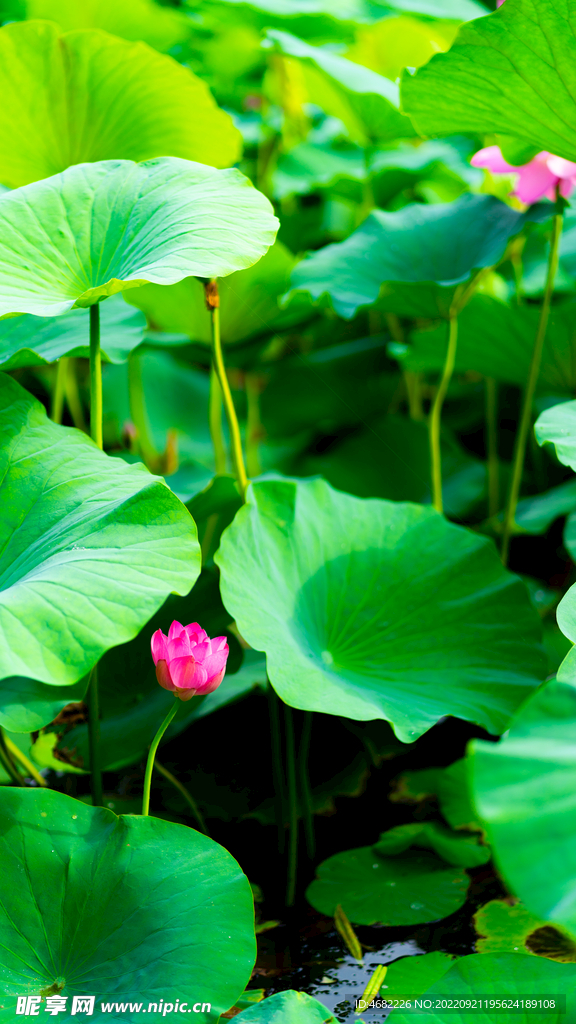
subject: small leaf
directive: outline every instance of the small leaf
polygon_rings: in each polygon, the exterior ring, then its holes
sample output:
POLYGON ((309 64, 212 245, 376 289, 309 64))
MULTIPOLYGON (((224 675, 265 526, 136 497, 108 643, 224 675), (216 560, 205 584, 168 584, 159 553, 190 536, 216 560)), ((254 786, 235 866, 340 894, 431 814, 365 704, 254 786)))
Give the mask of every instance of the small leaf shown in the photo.
POLYGON ((288 990, 271 996, 242 1011, 237 1017, 239 1024, 337 1024, 332 1014, 322 1003, 303 992, 288 990))

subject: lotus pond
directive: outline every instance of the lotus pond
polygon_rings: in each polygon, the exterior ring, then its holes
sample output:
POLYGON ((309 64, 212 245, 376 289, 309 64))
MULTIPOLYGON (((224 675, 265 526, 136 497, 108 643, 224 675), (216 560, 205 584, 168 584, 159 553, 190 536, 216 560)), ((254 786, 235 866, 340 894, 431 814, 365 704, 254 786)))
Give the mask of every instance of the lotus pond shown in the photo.
POLYGON ((576 0, 0 0, 0 1022, 26 1017, 134 1022, 183 1019, 244 1024, 428 1023, 576 1024, 576 288, 576 0))

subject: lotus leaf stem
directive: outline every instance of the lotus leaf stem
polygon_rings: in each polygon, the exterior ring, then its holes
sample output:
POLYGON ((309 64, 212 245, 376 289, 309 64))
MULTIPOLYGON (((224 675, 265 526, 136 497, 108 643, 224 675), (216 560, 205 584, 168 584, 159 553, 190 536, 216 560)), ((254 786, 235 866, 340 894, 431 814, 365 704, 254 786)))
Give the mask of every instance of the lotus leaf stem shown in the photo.
POLYGON ((68 372, 68 357, 61 357, 58 361, 57 365, 55 385, 52 397, 51 418, 56 424, 61 424, 62 420, 66 385, 66 380, 68 372))
POLYGON ((210 372, 209 415, 209 427, 214 451, 216 476, 226 474, 227 464, 226 447, 224 437, 222 421, 222 413, 223 409, 222 392, 214 364, 212 364, 210 372))
POLYGON ((205 287, 206 301, 211 314, 212 328, 212 354, 213 366, 219 382, 221 390, 230 433, 234 470, 242 501, 245 501, 245 496, 248 483, 244 461, 240 431, 237 417, 225 368, 221 343, 220 324, 219 295, 216 279, 211 279, 205 287))
POLYGON ((199 825, 200 829, 205 835, 209 835, 203 816, 196 802, 188 790, 176 776, 175 776, 163 765, 156 758, 155 763, 156 768, 181 794, 189 806, 199 825))
POLYGON ((314 821, 314 817, 308 770, 308 760, 310 747, 313 716, 313 712, 305 712, 298 754, 298 767, 304 831, 307 852, 309 859, 313 861, 316 851, 314 821))
POLYGON ((448 343, 442 376, 433 401, 429 417, 429 437, 431 464, 432 492, 432 505, 438 512, 443 513, 442 475, 441 462, 440 435, 441 417, 443 404, 454 369, 458 335, 458 323, 457 314, 452 312, 449 319, 448 343))
POLYGON ((296 766, 293 717, 292 710, 288 705, 284 705, 286 752, 286 767, 288 794, 289 832, 288 862, 286 900, 286 907, 292 907, 295 901, 298 853, 298 804, 296 778, 296 766))
POLYGON ((90 433, 93 440, 99 448, 103 449, 102 418, 102 383, 100 337, 100 320, 99 303, 90 306, 90 433))
POLYGON ((498 446, 498 404, 497 383, 495 379, 487 377, 485 381, 486 397, 487 468, 488 472, 488 513, 489 517, 495 516, 499 509, 499 469, 498 446))
POLYGON ((94 665, 91 675, 87 693, 88 713, 88 726, 89 752, 93 806, 103 806, 103 793, 100 754, 100 722, 98 680, 98 666, 94 665))

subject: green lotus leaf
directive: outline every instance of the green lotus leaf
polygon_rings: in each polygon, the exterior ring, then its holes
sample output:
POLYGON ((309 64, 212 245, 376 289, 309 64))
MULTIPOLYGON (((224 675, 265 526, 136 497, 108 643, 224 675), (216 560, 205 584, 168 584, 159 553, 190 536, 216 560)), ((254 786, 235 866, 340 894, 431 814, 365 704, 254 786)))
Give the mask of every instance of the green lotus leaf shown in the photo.
MULTIPOLYGON (((408 12, 435 18, 443 18, 463 21, 479 17, 485 12, 485 8, 474 0, 218 0, 219 3, 235 7, 246 8, 266 15, 293 20, 298 18, 326 16, 337 21, 366 23, 389 17, 391 12, 408 12)), ((214 3, 210 2, 204 6, 213 7, 214 3)))
POLYGON ((86 307, 107 296, 145 283, 172 284, 190 275, 220 277, 254 264, 274 241, 277 223, 268 200, 236 169, 221 170, 177 158, 167 157, 136 164, 130 161, 108 161, 74 166, 58 174, 7 193, 0 202, 0 316, 29 312, 42 316, 60 315, 75 306, 86 307))
MULTIPOLYGON (((576 829, 576 752, 573 741, 576 718, 576 688, 569 656, 559 670, 559 681, 553 680, 536 692, 517 714, 506 737, 497 744, 473 741, 470 768, 476 806, 493 848, 495 858, 509 886, 530 912, 542 919, 563 925, 576 935, 576 857, 573 840, 576 829)), ((561 628, 565 629, 560 612, 558 617, 561 628)))
POLYGON ((17 995, 67 995, 69 1011, 73 995, 97 995, 93 1020, 131 1020, 130 1008, 102 1010, 102 1003, 130 1000, 142 1004, 149 1021, 162 1020, 162 1008, 156 1012, 148 1006, 187 1000, 208 1004, 202 1018, 213 1023, 240 996, 250 976, 255 954, 253 901, 249 883, 234 858, 213 840, 185 826, 151 817, 117 815, 105 808, 92 808, 55 791, 4 789, 0 792, 1 854, 3 867, 0 942, 3 949, 0 1021, 14 1017, 17 995))
POLYGON ((327 113, 339 117, 345 125, 351 139, 363 145, 377 141, 391 141, 401 137, 412 137, 414 133, 410 120, 399 112, 399 90, 397 84, 366 67, 321 47, 312 46, 292 34, 270 28, 265 34, 264 45, 289 58, 298 60, 301 64, 310 98, 327 113))
POLYGON ((200 572, 200 551, 193 519, 160 478, 152 477, 142 465, 128 466, 121 460, 108 458, 80 431, 55 425, 48 419, 42 406, 6 374, 0 375, 0 480, 0 678, 21 676, 58 686, 75 683, 86 674, 107 649, 134 637, 171 592, 187 594, 200 572))
POLYGON ((541 445, 549 443, 554 445, 556 455, 560 462, 576 471, 576 401, 557 403, 541 414, 535 424, 535 433, 537 441, 541 445))
POLYGON ((0 686, 0 725, 9 731, 16 733, 30 733, 38 730, 54 720, 62 709, 69 703, 82 701, 85 696, 89 680, 87 676, 74 685, 53 686, 23 677, 9 677, 2 679, 0 686))
POLYGON ((379 923, 388 926, 420 924, 444 918, 459 909, 465 902, 469 879, 462 869, 447 864, 431 852, 410 850, 399 857, 385 857, 377 855, 372 847, 362 847, 334 855, 318 866, 316 880, 307 888, 306 897, 315 909, 328 916, 333 916, 337 905, 341 906, 352 923, 369 925, 379 923))
POLYGON ((500 899, 492 900, 477 911, 473 918, 474 927, 479 937, 476 943, 476 950, 480 953, 509 952, 518 952, 530 955, 542 955, 561 962, 576 962, 576 943, 570 935, 530 913, 520 902, 512 903, 500 899))
MULTIPOLYGON (((143 43, 131 43, 99 31, 74 31, 63 34, 52 22, 36 21, 6 25, 0 31, 0 90, 4 101, 0 110, 0 182, 12 188, 54 175, 71 165, 118 158, 139 161, 169 155, 226 168, 240 156, 241 139, 228 114, 218 108, 204 82, 170 57, 162 56, 143 43)), ((123 4, 114 5, 119 12, 123 4)), ((54 7, 51 0, 45 6, 54 7)))
MULTIPOLYGON (((221 333, 223 344, 237 344, 259 335, 269 335, 289 328, 312 314, 311 306, 306 300, 291 304, 290 309, 279 309, 277 298, 287 289, 291 270, 297 260, 278 240, 256 264, 231 276, 219 284, 221 333)), ((151 326, 156 330, 185 334, 193 341, 209 345, 211 340, 210 318, 207 314, 203 287, 196 277, 189 277, 172 286, 146 285, 127 294, 126 299, 145 313, 151 326)))
POLYGON ((476 813, 471 803, 468 782, 468 772, 466 760, 462 758, 446 768, 430 768, 403 773, 396 781, 394 791, 390 798, 393 802, 413 804, 418 803, 432 796, 437 797, 441 813, 453 830, 464 830, 471 832, 483 831, 476 819, 476 813))
POLYGON ((372 305, 378 299, 382 285, 389 282, 411 283, 434 282, 427 300, 428 315, 439 316, 441 307, 448 308, 456 285, 468 281, 474 269, 491 266, 503 256, 509 239, 521 230, 528 214, 519 213, 492 196, 466 194, 456 201, 444 204, 412 204, 396 212, 373 211, 353 234, 343 242, 332 244, 310 255, 296 266, 291 278, 292 292, 307 291, 316 301, 326 294, 339 315, 351 319, 360 307, 372 305))
MULTIPOLYGON (((458 345, 455 368, 457 373, 472 370, 500 381, 524 386, 528 376, 531 353, 541 311, 535 306, 512 306, 486 295, 476 294, 459 315, 458 345)), ((538 383, 538 392, 546 394, 572 394, 576 389, 574 320, 576 304, 571 302, 555 307, 552 311, 545 340, 538 383)), ((421 372, 435 371, 443 368, 446 351, 446 328, 442 325, 412 332, 409 346, 390 345, 391 354, 395 355, 406 369, 421 372)))
POLYGON ((417 822, 397 826, 381 834, 379 840, 371 849, 380 856, 397 856, 412 847, 433 850, 441 859, 453 865, 468 868, 472 868, 488 862, 491 856, 490 849, 479 844, 477 836, 454 832, 437 822, 417 822))
POLYGON ((220 568, 223 602, 251 647, 266 652, 269 677, 280 697, 290 706, 363 720, 388 719, 401 741, 412 742, 446 713, 475 721, 496 734, 506 728, 510 716, 545 672, 538 616, 521 581, 503 570, 492 543, 448 522, 429 507, 358 498, 335 491, 322 480, 300 481, 279 478, 256 481, 248 492, 248 501, 225 532, 215 559, 220 568))
POLYGON ((183 12, 161 6, 152 0, 122 0, 121 4, 112 0, 86 0, 80 5, 73 0, 24 0, 27 19, 48 19, 57 23, 63 30, 97 28, 129 40, 142 40, 159 50, 166 51, 189 38, 192 27, 190 22, 183 12))
POLYGON ((454 964, 454 957, 442 952, 434 952, 423 955, 407 956, 390 964, 385 977, 385 981, 380 990, 381 997, 391 1000, 399 997, 405 999, 409 994, 413 997, 420 997, 437 980, 443 977, 454 964))
MULTIPOLYGON (((59 317, 41 317, 30 314, 0 320, 0 364, 4 370, 53 362, 63 356, 89 357, 89 313, 87 309, 73 309, 59 317)), ((124 362, 132 349, 143 343, 146 319, 139 311, 127 305, 121 295, 115 295, 101 307, 102 358, 114 362, 124 362)))
POLYGON ((521 138, 541 150, 546 150, 570 160, 576 160, 576 116, 574 59, 576 55, 575 0, 507 0, 500 11, 462 27, 450 52, 436 55, 413 76, 405 70, 402 85, 402 106, 421 135, 432 136, 461 132, 502 134, 521 138))
MULTIPOLYGON (((479 1024, 493 1024, 496 1014, 499 1024, 532 1024, 537 1017, 553 1024, 562 1024, 572 1016, 576 1007, 574 988, 576 981, 576 966, 567 964, 559 964, 540 958, 531 958, 515 953, 493 954, 473 954, 461 958, 423 994, 426 1000, 440 999, 439 1009, 428 1006, 406 1010, 393 1010, 389 1018, 392 1024, 410 1024, 415 1019, 425 1019, 431 1024, 446 1024, 446 1010, 442 1008, 442 1000, 450 999, 478 1000, 480 996, 489 1000, 509 999, 520 1004, 511 1010, 475 1007, 474 1020, 479 1024), (520 1001, 531 997, 549 999, 553 1007, 539 1010, 537 1001, 535 1007, 523 1008, 520 1001)), ((448 1010, 451 1024, 469 1024, 470 1009, 448 1010)))
POLYGON ((290 990, 277 993, 243 1010, 239 1016, 242 1024, 331 1024, 335 1023, 335 1019, 330 1010, 317 1000, 303 992, 290 990))

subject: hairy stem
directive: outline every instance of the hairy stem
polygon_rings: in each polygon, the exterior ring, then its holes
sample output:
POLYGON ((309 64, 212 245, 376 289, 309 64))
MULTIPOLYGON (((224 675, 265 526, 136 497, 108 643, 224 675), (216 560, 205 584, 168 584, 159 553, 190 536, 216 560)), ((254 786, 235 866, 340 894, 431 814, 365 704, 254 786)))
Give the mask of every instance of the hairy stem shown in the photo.
POLYGON ((441 417, 442 409, 454 367, 456 354, 458 333, 458 322, 456 313, 451 313, 449 320, 449 327, 448 342, 444 366, 440 382, 433 401, 429 417, 429 438, 431 462, 432 504, 438 512, 443 513, 442 477, 441 462, 440 435, 441 417))
POLYGON ((225 368, 222 349, 220 331, 219 297, 216 279, 211 279, 205 286, 205 292, 207 305, 211 313, 212 323, 212 356, 213 366, 219 382, 230 433, 234 471, 242 500, 244 501, 248 482, 245 467, 239 425, 225 368))
POLYGON ((520 491, 524 465, 527 441, 531 423, 533 399, 540 370, 543 349, 547 328, 559 257, 559 249, 563 223, 563 214, 555 214, 553 224, 545 292, 535 339, 526 387, 524 394, 521 416, 516 438, 511 481, 504 522, 501 556, 504 566, 508 562, 510 543, 520 491))

